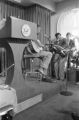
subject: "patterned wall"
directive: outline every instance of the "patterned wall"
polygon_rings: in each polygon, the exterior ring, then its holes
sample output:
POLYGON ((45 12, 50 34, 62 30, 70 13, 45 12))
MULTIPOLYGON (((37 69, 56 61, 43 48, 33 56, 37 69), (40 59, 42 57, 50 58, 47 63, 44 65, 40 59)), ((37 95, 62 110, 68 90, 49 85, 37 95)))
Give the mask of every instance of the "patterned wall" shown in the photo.
POLYGON ((26 9, 26 15, 27 13, 26 18, 28 21, 34 22, 38 25, 36 26, 40 26, 41 29, 39 35, 38 33, 38 37, 44 45, 46 43, 48 42, 48 38, 50 37, 50 22, 51 12, 47 9, 43 7, 42 7, 39 5, 35 5, 31 6, 26 9), (46 36, 48 37, 45 37, 46 36))
POLYGON ((10 2, 7 0, 0 0, 0 20, 9 16, 14 16, 18 18, 18 17, 22 19, 25 19, 25 8, 23 7, 10 2))

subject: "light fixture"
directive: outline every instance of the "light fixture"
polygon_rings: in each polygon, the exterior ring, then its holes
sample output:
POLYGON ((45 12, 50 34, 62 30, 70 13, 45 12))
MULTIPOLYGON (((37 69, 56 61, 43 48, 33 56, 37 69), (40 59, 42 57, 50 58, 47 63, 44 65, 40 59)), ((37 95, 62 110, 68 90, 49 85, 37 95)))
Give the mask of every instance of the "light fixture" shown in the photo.
POLYGON ((13 0, 16 2, 21 3, 21 0, 13 0))

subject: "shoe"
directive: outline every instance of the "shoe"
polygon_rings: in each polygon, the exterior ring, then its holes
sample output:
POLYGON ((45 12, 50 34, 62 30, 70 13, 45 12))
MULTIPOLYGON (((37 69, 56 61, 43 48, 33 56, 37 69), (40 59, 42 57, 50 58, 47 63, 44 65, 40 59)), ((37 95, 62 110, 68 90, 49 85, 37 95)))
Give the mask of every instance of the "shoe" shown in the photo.
POLYGON ((58 81, 52 79, 51 77, 46 76, 42 78, 42 81, 46 82, 55 83, 58 81))
POLYGON ((60 80, 60 78, 58 77, 55 79, 60 80))
POLYGON ((43 75, 45 75, 44 71, 41 69, 39 69, 34 71, 41 73, 43 75))

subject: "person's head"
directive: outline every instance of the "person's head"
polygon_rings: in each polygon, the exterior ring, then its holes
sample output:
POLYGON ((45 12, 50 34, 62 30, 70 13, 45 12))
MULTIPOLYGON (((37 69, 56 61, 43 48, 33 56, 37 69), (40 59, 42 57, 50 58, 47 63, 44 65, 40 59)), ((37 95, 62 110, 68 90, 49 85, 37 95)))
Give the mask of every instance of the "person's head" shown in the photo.
POLYGON ((56 33, 55 35, 56 39, 61 39, 61 34, 60 33, 56 33))
POLYGON ((66 35, 66 37, 69 41, 71 39, 72 35, 69 31, 66 35))

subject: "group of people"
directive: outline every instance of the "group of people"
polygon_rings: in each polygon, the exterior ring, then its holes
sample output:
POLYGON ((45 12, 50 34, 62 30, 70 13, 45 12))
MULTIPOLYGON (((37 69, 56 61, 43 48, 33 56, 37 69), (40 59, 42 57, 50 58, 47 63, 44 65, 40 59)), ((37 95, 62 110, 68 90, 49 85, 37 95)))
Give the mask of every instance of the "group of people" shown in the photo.
POLYGON ((60 33, 56 33, 55 36, 56 38, 54 42, 53 40, 54 45, 57 45, 62 47, 61 50, 57 50, 59 51, 54 53, 56 54, 55 55, 53 59, 54 65, 55 75, 58 80, 64 80, 65 76, 66 76, 67 68, 71 67, 70 66, 70 60, 69 62, 70 58, 70 55, 71 57, 73 53, 76 49, 75 45, 75 41, 73 40, 75 40, 71 33, 67 32, 69 33, 67 33, 65 38, 62 37, 60 33), (59 52, 60 51, 60 54, 59 52))
POLYGON ((40 41, 41 40, 31 41, 34 42, 39 50, 39 52, 35 53, 39 55, 42 61, 40 64, 40 66, 38 70, 35 71, 39 71, 44 77, 45 75, 47 79, 46 73, 47 75, 47 72, 46 72, 48 68, 50 62, 53 57, 54 68, 52 68, 56 71, 55 72, 56 79, 64 80, 66 70, 67 66, 68 56, 67 54, 70 50, 73 51, 75 50, 75 44, 74 39, 71 33, 67 32, 69 33, 67 33, 65 38, 62 37, 60 33, 56 33, 55 36, 55 40, 52 40, 51 42, 52 46, 50 51, 46 51, 42 48, 44 48, 44 44, 43 46, 40 41), (42 49, 39 49, 40 48, 42 49))

